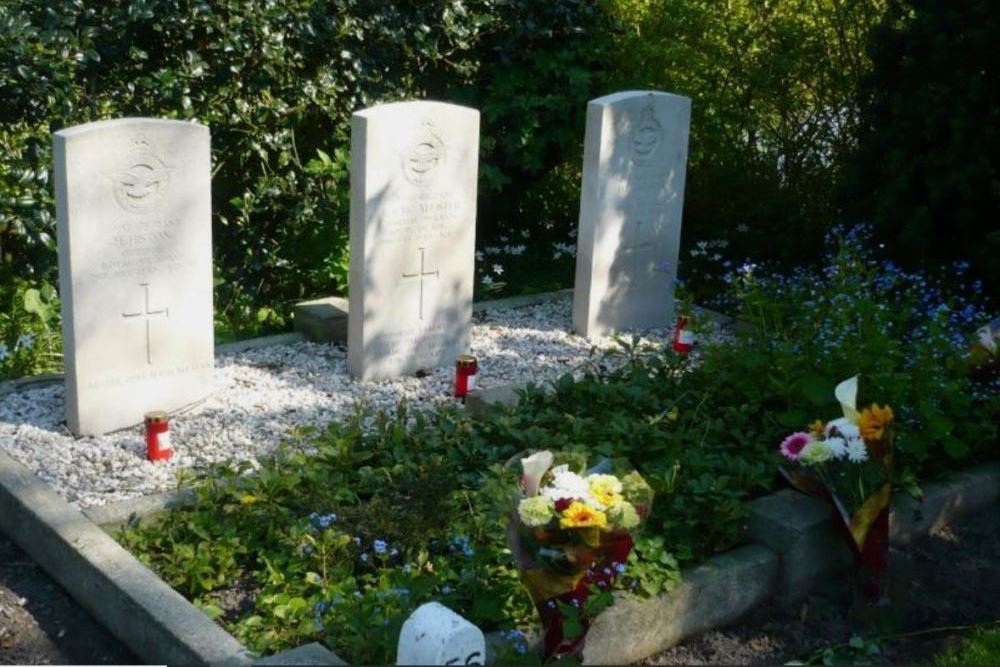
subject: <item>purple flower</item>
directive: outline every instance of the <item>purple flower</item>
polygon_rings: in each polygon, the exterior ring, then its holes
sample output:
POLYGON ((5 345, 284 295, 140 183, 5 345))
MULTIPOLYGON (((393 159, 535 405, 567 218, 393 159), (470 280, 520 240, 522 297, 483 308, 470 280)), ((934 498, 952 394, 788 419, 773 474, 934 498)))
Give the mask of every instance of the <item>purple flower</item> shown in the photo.
POLYGON ((808 432, 795 432, 784 439, 780 446, 781 454, 791 461, 797 461, 801 452, 807 444, 811 442, 813 438, 808 432))

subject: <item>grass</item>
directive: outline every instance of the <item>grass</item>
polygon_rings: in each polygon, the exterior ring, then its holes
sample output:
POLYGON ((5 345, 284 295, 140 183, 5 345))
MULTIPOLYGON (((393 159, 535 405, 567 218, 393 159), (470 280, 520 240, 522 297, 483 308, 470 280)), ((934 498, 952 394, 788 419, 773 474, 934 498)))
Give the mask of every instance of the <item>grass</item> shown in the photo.
POLYGON ((958 645, 936 656, 933 661, 934 667, 1000 666, 1000 624, 992 627, 976 629, 958 645))

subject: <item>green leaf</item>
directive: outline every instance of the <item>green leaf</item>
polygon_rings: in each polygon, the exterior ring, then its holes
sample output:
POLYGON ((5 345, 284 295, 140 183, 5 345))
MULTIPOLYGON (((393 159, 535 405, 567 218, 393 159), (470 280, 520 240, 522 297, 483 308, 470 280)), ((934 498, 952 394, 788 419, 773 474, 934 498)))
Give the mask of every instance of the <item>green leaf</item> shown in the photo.
POLYGON ((503 620, 502 610, 503 602, 498 596, 479 594, 474 600, 472 608, 472 615, 477 618, 498 621, 503 620))
POLYGON ((812 374, 805 377, 799 382, 799 390, 806 400, 818 407, 825 406, 834 401, 834 395, 835 383, 827 377, 817 374, 812 374))
POLYGON ((964 459, 969 456, 971 450, 969 446, 965 443, 953 436, 948 435, 942 438, 942 444, 947 455, 953 459, 959 460, 964 459))
POLYGON ((794 429, 800 429, 805 427, 809 420, 809 416, 803 409, 791 409, 778 413, 776 416, 777 421, 783 426, 794 429))
POLYGON ((212 604, 206 604, 204 603, 199 605, 199 607, 209 618, 213 620, 223 615, 223 610, 217 606, 212 604))
POLYGON ((23 301, 25 311, 44 317, 46 313, 47 308, 43 301, 39 290, 34 288, 30 288, 24 291, 23 301))

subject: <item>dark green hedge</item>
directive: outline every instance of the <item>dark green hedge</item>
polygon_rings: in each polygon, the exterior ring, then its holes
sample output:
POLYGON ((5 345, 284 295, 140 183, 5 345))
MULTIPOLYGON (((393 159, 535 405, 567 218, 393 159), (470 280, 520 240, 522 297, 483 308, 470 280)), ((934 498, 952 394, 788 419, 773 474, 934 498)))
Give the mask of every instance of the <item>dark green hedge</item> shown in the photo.
POLYGON ((608 31, 604 15, 591 3, 569 0, 413 0, 389 3, 378 0, 333 0, 262 2, 255 0, 134 0, 118 3, 16 0, 0 4, 0 259, 0 275, 23 274, 54 283, 54 219, 50 180, 50 131, 96 119, 135 115, 195 119, 211 127, 215 175, 213 181, 217 311, 224 330, 254 325, 256 319, 278 325, 294 299, 344 291, 347 273, 348 145, 351 112, 387 100, 432 98, 468 104, 483 110, 483 224, 496 223, 512 193, 526 188, 535 176, 579 153, 584 103, 600 93, 601 51, 595 46, 608 31))
POLYGON ((911 266, 936 267, 952 261, 967 261, 995 298, 1000 296, 1000 60, 996 55, 1000 36, 1000 4, 994 0, 894 0, 871 44, 873 69, 860 89, 863 124, 856 158, 842 189, 849 210, 860 216, 870 216, 898 259, 911 266))

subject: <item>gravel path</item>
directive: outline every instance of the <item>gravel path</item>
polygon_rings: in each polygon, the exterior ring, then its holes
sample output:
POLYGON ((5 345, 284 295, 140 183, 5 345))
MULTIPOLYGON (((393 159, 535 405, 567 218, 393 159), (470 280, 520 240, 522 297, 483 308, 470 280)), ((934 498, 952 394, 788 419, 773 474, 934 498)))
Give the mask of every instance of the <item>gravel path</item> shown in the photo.
MULTIPOLYGON (((409 377, 364 384, 347 375, 345 346, 297 342, 216 356, 215 393, 203 403, 171 419, 171 439, 176 453, 169 462, 147 462, 142 425, 98 437, 74 438, 65 427, 62 383, 26 389, 0 398, 0 448, 25 465, 78 508, 94 506, 176 488, 177 473, 183 469, 203 469, 216 462, 244 460, 253 463, 272 452, 294 426, 323 425, 351 414, 359 402, 382 408, 391 408, 404 398, 424 407, 451 400, 454 369, 440 368, 423 377, 409 377)), ((578 372, 590 357, 592 344, 571 332, 571 298, 567 297, 524 308, 476 312, 470 349, 480 360, 479 387, 552 380, 568 371, 578 372)), ((645 333, 644 342, 664 344, 673 331, 656 330, 645 333)), ((594 341, 602 349, 613 345, 611 339, 594 341)))

